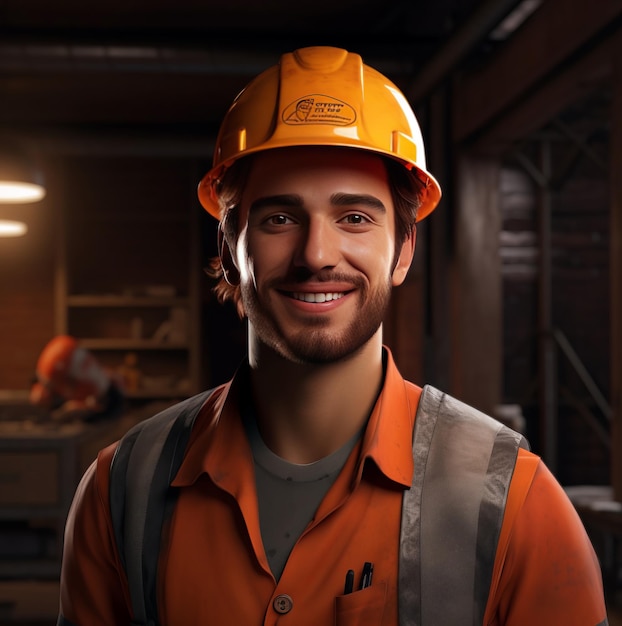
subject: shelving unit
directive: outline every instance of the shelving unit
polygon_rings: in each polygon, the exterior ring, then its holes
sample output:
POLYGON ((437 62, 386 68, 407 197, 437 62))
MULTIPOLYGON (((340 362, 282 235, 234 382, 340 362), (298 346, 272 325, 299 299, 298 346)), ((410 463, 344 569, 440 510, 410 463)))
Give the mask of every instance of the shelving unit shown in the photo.
POLYGON ((20 421, 0 421, 0 521, 3 531, 1 546, 3 557, 0 561, 0 579, 46 579, 59 577, 63 530, 66 516, 79 480, 99 449, 115 440, 132 422, 117 420, 112 423, 99 424, 38 422, 25 419, 20 421))
POLYGON ((101 449, 117 440, 134 425, 169 405, 168 400, 149 402, 113 419, 92 423, 51 421, 31 406, 26 398, 3 394, 0 400, 0 516, 0 624, 55 624, 58 612, 59 582, 65 521, 77 486, 85 471, 101 449))
POLYGON ((43 607, 54 615, 57 602, 64 524, 78 481, 99 450, 118 439, 136 423, 201 390, 203 377, 199 329, 200 307, 200 208, 194 192, 198 178, 192 160, 169 157, 97 157, 83 155, 55 163, 56 184, 50 194, 58 224, 54 287, 55 333, 74 335, 107 369, 120 375, 127 373, 127 359, 137 361, 127 380, 136 383, 127 387, 128 410, 120 416, 92 423, 54 421, 37 415, 27 397, 0 399, 0 537, 0 622, 42 615, 43 607), (29 609, 36 604, 38 612, 29 609))
POLYGON ((74 335, 107 368, 126 378, 127 396, 134 400, 166 399, 176 400, 197 393, 201 387, 199 268, 199 234, 197 201, 193 194, 196 184, 193 163, 183 159, 147 157, 117 158, 92 157, 67 160, 65 164, 64 207, 56 287, 57 333, 74 335))

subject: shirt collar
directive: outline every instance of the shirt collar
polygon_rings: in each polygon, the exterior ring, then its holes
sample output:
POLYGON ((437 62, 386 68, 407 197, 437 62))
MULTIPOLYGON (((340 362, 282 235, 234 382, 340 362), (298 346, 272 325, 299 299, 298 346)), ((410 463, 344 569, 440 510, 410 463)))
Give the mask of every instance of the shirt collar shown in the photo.
MULTIPOLYGON (((208 473, 215 482, 232 493, 240 494, 244 484, 254 484, 252 454, 241 420, 238 399, 241 393, 248 393, 247 365, 241 367, 230 382, 217 388, 202 408, 196 421, 185 458, 172 485, 181 486, 192 484, 203 473, 208 473)), ((419 387, 404 380, 397 369, 389 349, 385 348, 385 380, 369 419, 363 438, 357 476, 361 476, 367 460, 372 460, 381 472, 389 479, 407 487, 411 485, 413 472, 412 435, 416 411, 421 391, 419 387)))
POLYGON ((371 459, 386 477, 406 487, 411 486, 413 471, 412 436, 416 412, 421 392, 421 388, 403 379, 394 361, 389 349, 385 348, 386 371, 383 387, 370 416, 363 440, 359 476, 367 460, 371 459))

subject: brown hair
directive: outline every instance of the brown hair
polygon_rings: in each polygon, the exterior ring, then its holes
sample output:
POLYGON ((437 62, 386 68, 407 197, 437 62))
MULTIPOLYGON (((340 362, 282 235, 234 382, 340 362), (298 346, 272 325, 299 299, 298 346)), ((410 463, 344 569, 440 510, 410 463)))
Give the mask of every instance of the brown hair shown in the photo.
MULTIPOLYGON (((221 215, 220 234, 221 255, 211 259, 205 271, 210 277, 218 281, 213 290, 219 302, 223 303, 230 300, 234 303, 240 317, 244 317, 244 311, 239 284, 225 273, 222 262, 222 246, 228 245, 234 247, 238 232, 239 207, 242 192, 252 164, 253 155, 239 159, 227 169, 216 189, 219 201, 221 215)), ((391 194, 395 210, 396 246, 396 258, 403 243, 413 232, 425 185, 422 181, 396 160, 383 157, 388 176, 391 194)))

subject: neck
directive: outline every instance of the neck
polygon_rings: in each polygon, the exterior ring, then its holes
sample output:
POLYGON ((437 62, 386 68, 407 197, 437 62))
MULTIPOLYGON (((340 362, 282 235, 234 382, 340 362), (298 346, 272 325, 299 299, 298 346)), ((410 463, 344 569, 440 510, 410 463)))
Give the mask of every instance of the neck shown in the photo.
POLYGON ((382 328, 354 354, 341 361, 324 364, 293 363, 257 340, 250 327, 248 340, 253 342, 250 353, 252 393, 259 429, 265 442, 274 453, 289 461, 297 463, 309 463, 329 455, 350 440, 364 425, 377 397, 383 378, 382 353, 382 328))

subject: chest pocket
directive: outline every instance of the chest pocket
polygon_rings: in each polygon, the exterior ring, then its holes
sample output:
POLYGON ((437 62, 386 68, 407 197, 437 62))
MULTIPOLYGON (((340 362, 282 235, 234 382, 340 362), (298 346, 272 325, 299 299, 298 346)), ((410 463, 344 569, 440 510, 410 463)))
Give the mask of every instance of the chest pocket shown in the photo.
POLYGON ((384 610, 386 603, 386 584, 379 581, 366 589, 357 591, 346 595, 337 596, 335 600, 335 626, 365 626, 382 624, 384 610))

